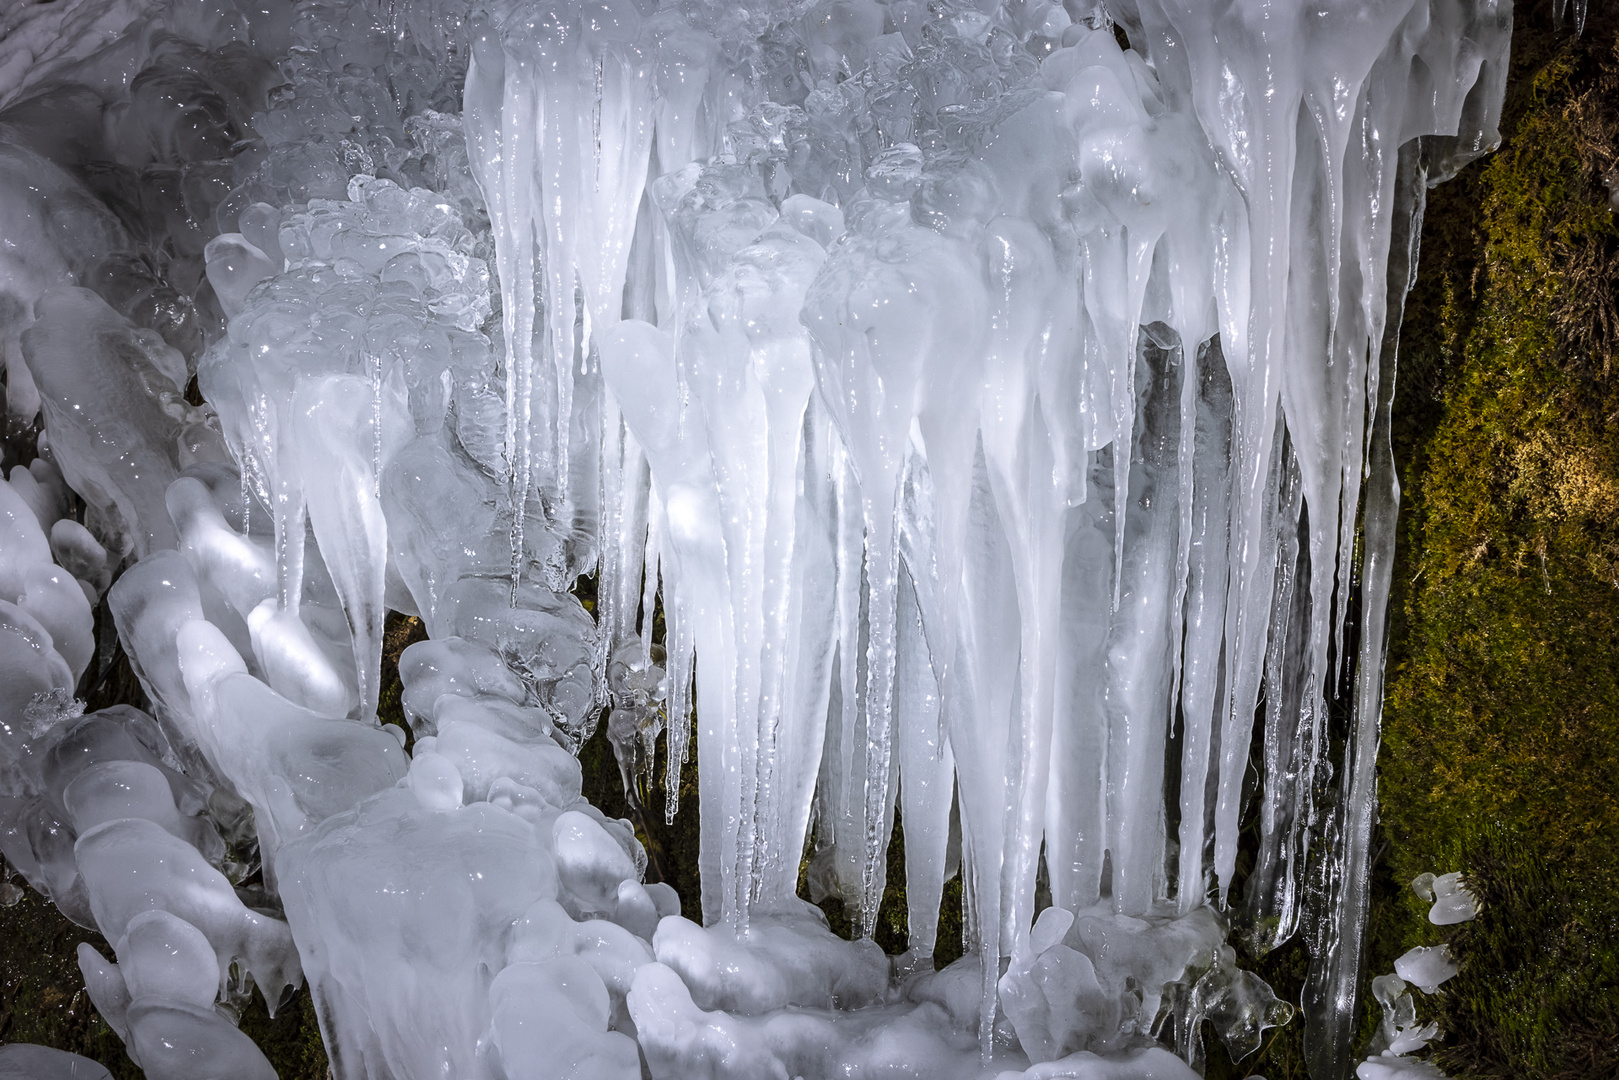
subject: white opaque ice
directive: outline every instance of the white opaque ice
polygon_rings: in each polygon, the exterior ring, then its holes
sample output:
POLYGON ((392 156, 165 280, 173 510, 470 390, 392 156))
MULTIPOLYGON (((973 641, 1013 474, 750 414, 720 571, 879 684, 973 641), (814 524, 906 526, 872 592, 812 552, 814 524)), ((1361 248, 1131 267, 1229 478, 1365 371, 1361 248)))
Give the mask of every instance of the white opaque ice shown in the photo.
POLYGON ((622 1033, 607 1030, 610 1003, 601 977, 582 958, 567 956, 539 963, 516 963, 504 968, 489 986, 493 1041, 508 1078, 556 1074, 579 1080, 636 1080, 640 1075, 640 1059, 634 1040, 622 1033))
POLYGON ((1400 977, 1422 989, 1424 993, 1434 994, 1438 987, 1457 973, 1459 969, 1447 945, 1415 947, 1395 960, 1395 971, 1400 977))
POLYGON ((227 317, 233 317, 243 309, 247 292, 261 280, 282 269, 280 263, 272 259, 262 250, 239 233, 226 233, 209 240, 205 252, 208 278, 227 317))
POLYGON ((159 825, 142 819, 120 819, 101 824, 79 838, 75 850, 98 925, 111 940, 121 938, 134 918, 148 910, 166 910, 202 931, 212 946, 221 980, 232 962, 242 961, 266 995, 279 1003, 282 987, 301 981, 298 956, 285 923, 245 908, 223 875, 205 862, 194 848, 164 831, 159 825))
POLYGON ((53 1048, 22 1043, 11 1043, 0 1047, 0 1080, 110 1080, 111 1074, 100 1064, 82 1056, 53 1048))
POLYGON ((1446 1080, 1446 1074, 1431 1062, 1421 1059, 1390 1054, 1373 1057, 1357 1065, 1356 1074, 1359 1080, 1446 1080))
POLYGON ((117 946, 119 965, 132 1003, 151 999, 203 1009, 210 1009, 219 991, 220 980, 213 947, 201 931, 163 909, 140 913, 131 920, 117 946))
POLYGON ((1470 920, 1482 910, 1479 901, 1465 886, 1460 871, 1437 876, 1432 884, 1434 901, 1429 913, 1429 921, 1436 925, 1452 925, 1470 920))

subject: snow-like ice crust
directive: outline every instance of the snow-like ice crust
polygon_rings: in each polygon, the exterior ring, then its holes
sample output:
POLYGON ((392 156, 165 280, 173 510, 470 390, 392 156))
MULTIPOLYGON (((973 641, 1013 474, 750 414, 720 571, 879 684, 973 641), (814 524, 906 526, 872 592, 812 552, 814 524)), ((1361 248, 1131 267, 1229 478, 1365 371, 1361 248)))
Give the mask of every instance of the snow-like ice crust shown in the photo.
MULTIPOLYGON (((307 980, 338 1078, 1188 1078, 1208 1019, 1237 1059, 1292 1013, 1225 943, 1233 919, 1261 950, 1304 932, 1314 960, 1302 1003, 1313 1070, 1334 1076, 1349 1058, 1360 969, 1389 568, 1398 495, 1387 441, 1400 310, 1414 267, 1424 189, 1494 144, 1511 16, 1498 0, 776 1, 745 8, 698 0, 65 1, 10 10, 0 42, 0 280, 9 447, 38 451, 0 482, 0 852, 36 889, 112 943, 116 960, 79 948, 89 995, 150 1077, 274 1076, 233 1020, 256 987, 272 1010, 307 980), (604 709, 628 787, 648 771, 665 736, 671 817, 683 764, 698 758, 701 898, 650 883, 635 832, 584 801, 577 753, 604 709), (872 941, 895 817, 903 818, 910 953, 890 960, 872 941), (430 636, 398 658, 407 731, 377 724, 385 616, 420 615, 430 636), (963 874, 967 955, 937 972, 932 962, 944 881, 963 874), (89 713, 77 696, 106 678, 118 648, 148 700, 89 713), (797 893, 806 873, 812 895, 842 897, 863 939, 842 941, 797 893), (1329 732, 1328 697, 1348 673, 1352 724, 1329 732), (1239 834, 1250 811, 1260 840, 1238 891, 1239 834), (594 574, 589 611, 571 590, 594 574)), ((1446 953, 1416 950, 1376 986, 1393 1043, 1361 1072, 1427 1068, 1397 1055, 1423 1043, 1401 975, 1430 990, 1455 970, 1446 953)), ((89 1076, 79 1062, 7 1047, 0 1068, 89 1076)), ((1470 894, 1439 879, 1435 923, 1469 917, 1470 894)))

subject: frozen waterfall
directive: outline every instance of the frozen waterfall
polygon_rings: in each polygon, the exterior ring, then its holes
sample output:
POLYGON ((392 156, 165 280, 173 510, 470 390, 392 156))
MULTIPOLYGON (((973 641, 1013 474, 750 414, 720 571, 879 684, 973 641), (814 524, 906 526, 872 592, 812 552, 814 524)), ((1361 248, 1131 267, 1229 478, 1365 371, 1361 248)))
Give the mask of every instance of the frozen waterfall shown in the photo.
POLYGON ((1359 995, 1397 484, 1388 439, 1401 309, 1415 270, 1424 191, 1494 145, 1511 20, 1509 0, 760 0, 55 0, 0 15, 0 323, 7 413, 0 509, 0 853, 32 886, 114 946, 116 963, 80 946, 89 995, 150 1078, 274 1077, 232 1018, 256 986, 272 1007, 307 980, 337 1080, 864 1077, 1185 1080, 1202 1067, 1204 1020, 1238 1059, 1294 1010, 1235 960, 1233 932, 1259 952, 1304 934, 1313 960, 1301 1008, 1315 1080, 1349 1076, 1359 995), (702 897, 647 881, 642 843, 583 799, 577 750, 603 716, 627 778, 649 771, 665 738, 667 813, 700 814, 702 897), (911 952, 890 959, 872 941, 896 815, 902 819, 911 952), (407 730, 377 722, 388 612, 420 616, 430 636, 398 659, 407 730), (962 874, 967 955, 935 970, 940 895, 962 874), (842 941, 799 893, 805 874, 856 911, 861 940, 842 941), (146 701, 85 711, 123 654, 146 701), (679 770, 696 756, 699 806, 678 807, 679 770))

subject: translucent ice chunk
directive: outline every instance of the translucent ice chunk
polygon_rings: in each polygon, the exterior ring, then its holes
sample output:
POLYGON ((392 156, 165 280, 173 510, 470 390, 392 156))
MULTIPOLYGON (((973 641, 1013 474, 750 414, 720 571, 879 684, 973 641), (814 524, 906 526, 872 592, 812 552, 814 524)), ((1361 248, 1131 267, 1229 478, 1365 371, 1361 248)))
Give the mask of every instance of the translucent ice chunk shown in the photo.
POLYGON ((127 1015, 130 1032, 129 1053, 146 1071, 178 1080, 210 1080, 224 1073, 247 1080, 274 1080, 276 1072, 252 1040, 215 1011, 180 1007, 161 1002, 131 1002, 127 1015))
POLYGON ((1386 1053, 1368 1059, 1355 1067, 1358 1080, 1445 1080, 1446 1076, 1437 1066, 1425 1060, 1386 1053))
POLYGON ((181 816, 176 807, 169 779, 156 766, 137 760, 105 761, 84 770, 62 789, 62 800, 71 818, 74 830, 81 835, 103 822, 123 818, 144 818, 161 826, 168 832, 193 845, 211 862, 216 862, 224 856, 224 844, 205 819, 181 816))
POLYGON ((1458 967, 1450 953, 1448 945, 1415 947, 1395 960, 1395 971, 1402 979, 1419 987, 1424 993, 1434 994, 1439 986, 1457 973, 1458 967))
POLYGON ((1058 943, 1040 951, 1030 966, 1016 977, 1002 983, 1001 1000, 1025 1050, 1036 1061, 1051 1061, 1095 1044, 1100 1046, 1116 1034, 1121 1017, 1120 1002, 1102 990, 1090 957, 1058 943))
MULTIPOLYGON (((156 722, 147 714, 129 705, 118 705, 80 717, 53 733, 53 740, 45 754, 42 772, 45 793, 68 814, 67 790, 86 771, 103 765, 114 768, 111 778, 131 779, 143 793, 140 800, 165 819, 176 811, 188 819, 202 812, 207 804, 208 788, 174 770, 172 750, 156 722), (141 772, 148 767, 164 780, 168 809, 163 806, 164 795, 148 785, 152 776, 141 772)), ((184 830, 175 834, 196 844, 196 835, 184 830)))
POLYGON ((281 270, 281 264, 239 233, 225 233, 210 240, 205 250, 208 278, 227 318, 235 316, 245 307, 246 294, 261 280, 281 270))
MULTIPOLYGON (((253 804, 265 857, 269 861, 280 845, 404 777, 407 767, 403 751, 392 735, 373 724, 327 717, 286 700, 259 680, 242 672, 223 672, 211 683, 208 707, 201 719, 213 727, 220 769, 242 796, 253 804)), ((196 624, 181 635, 182 647, 193 657, 205 646, 196 624)))
POLYGON ((146 910, 166 910, 200 930, 213 948, 221 982, 233 961, 242 962, 269 999, 279 1002, 282 989, 301 980, 298 956, 285 923, 245 908, 225 877, 188 844, 164 831, 160 825, 141 819, 120 819, 103 823, 79 837, 75 850, 97 924, 111 940, 121 938, 134 918, 146 910))
POLYGON ((581 773, 578 761, 548 737, 532 737, 518 742, 479 725, 462 720, 441 719, 438 724, 437 752, 453 763, 463 780, 467 801, 476 802, 487 798, 492 783, 504 776, 537 791, 556 809, 566 809, 580 797, 581 773))
MULTIPOLYGON (((482 644, 451 636, 415 643, 402 652, 399 659, 400 676, 404 687, 403 702, 406 713, 413 725, 430 724, 435 720, 438 700, 448 694, 467 698, 494 697, 519 705, 524 702, 526 691, 522 682, 493 650, 482 644)), ((433 734, 431 726, 425 733, 433 734)))
POLYGON ((1460 871, 1437 876, 1432 883, 1434 902, 1429 914, 1429 920, 1436 925, 1452 925, 1472 919, 1480 912, 1481 906, 1478 900, 1465 886, 1460 871))
POLYGON ((68 491, 54 467, 47 459, 36 459, 40 468, 13 467, 7 479, 13 489, 32 509, 42 528, 48 533, 55 522, 66 514, 68 491), (40 483, 39 475, 49 476, 55 483, 40 483))
POLYGON ((640 1075, 640 1060, 634 1039, 608 1028, 610 1016, 607 989, 593 967, 580 957, 566 956, 538 963, 517 963, 507 966, 492 981, 489 991, 493 1045, 507 1076, 539 1075, 562 1066, 567 1076, 581 1080, 636 1080, 640 1075))
POLYGON ((58 564, 83 583, 90 585, 97 600, 110 584, 112 568, 108 564, 107 552, 86 527, 72 519, 64 518, 52 524, 50 531, 51 551, 58 564))
POLYGON ((132 1002, 155 999, 202 1009, 210 1009, 219 993, 220 981, 214 949, 201 931, 166 911, 150 910, 133 917, 117 945, 118 965, 132 1002))
POLYGON ((664 918, 652 943, 659 962, 678 972, 698 1006, 755 1016, 788 1005, 857 1008, 878 998, 887 987, 887 963, 880 950, 870 941, 847 942, 835 937, 815 915, 757 916, 740 937, 723 925, 704 929, 680 917, 664 918))
POLYGON ((602 980, 609 994, 613 1029, 628 1031, 630 1026, 626 1003, 636 973, 641 967, 653 962, 653 953, 647 941, 633 932, 613 922, 596 918, 577 923, 561 905, 552 900, 540 900, 514 925, 506 956, 511 963, 540 962, 564 956, 577 956, 590 965, 602 980))
POLYGON ((110 1080, 111 1074, 100 1064, 82 1056, 47 1047, 22 1043, 11 1043, 0 1047, 0 1080, 110 1080))
POLYGON ((308 972, 311 988, 324 1013, 334 1054, 380 1054, 396 1075, 426 1071, 477 1076, 476 1044, 490 1023, 487 971, 504 968, 503 952, 510 927, 538 900, 556 897, 556 873, 545 836, 523 818, 487 802, 450 810, 427 810, 408 792, 389 789, 285 847, 277 860, 283 900, 298 939, 313 946, 308 972), (435 1006, 423 1014, 417 1006, 426 994, 435 1006))
POLYGON ((193 417, 181 394, 187 371, 184 358, 150 331, 139 330, 86 289, 63 288, 44 295, 36 305, 37 322, 24 334, 23 352, 42 395, 56 459, 72 488, 93 505, 124 523, 137 555, 176 545, 176 535, 163 501, 168 486, 178 475, 176 452, 181 427, 193 417))
POLYGON ((463 803, 464 785, 461 777, 453 762, 443 756, 424 747, 419 747, 410 764, 406 779, 407 785, 423 809, 439 811, 449 811, 459 808, 463 803))
POLYGON ((1383 1009, 1383 1017, 1372 1043, 1372 1050, 1382 1049, 1385 1054, 1399 1056, 1421 1049, 1439 1033, 1437 1023, 1418 1025, 1414 999, 1406 989, 1406 984, 1398 974, 1378 976, 1372 983, 1373 994, 1383 1009))

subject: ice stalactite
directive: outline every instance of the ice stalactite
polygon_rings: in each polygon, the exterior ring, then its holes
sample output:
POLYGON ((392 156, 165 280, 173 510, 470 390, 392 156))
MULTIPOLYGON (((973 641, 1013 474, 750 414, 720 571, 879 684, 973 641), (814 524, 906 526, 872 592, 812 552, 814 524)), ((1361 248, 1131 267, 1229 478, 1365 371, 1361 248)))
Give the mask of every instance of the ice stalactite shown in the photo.
MULTIPOLYGON (((576 425, 598 442, 599 415, 575 416, 577 378, 593 371, 588 329, 608 329, 621 318, 625 280, 652 139, 653 88, 639 10, 628 3, 588 7, 567 3, 517 10, 496 25, 474 16, 464 113, 473 173, 482 189, 495 236, 505 342, 505 439, 513 523, 511 572, 514 594, 524 576, 524 523, 529 499, 541 500, 546 517, 572 527, 572 515, 583 513, 591 534, 596 478, 572 467, 576 425)), ((546 567, 546 584, 557 589, 593 560, 581 551, 571 560, 546 567)), ((588 548, 597 538, 588 533, 574 540, 588 548)))
POLYGON ((1389 569, 1398 496, 1387 439, 1400 311, 1415 263, 1423 190, 1493 144, 1510 12, 1486 0, 1387 0, 1329 5, 1124 0, 984 5, 847 0, 794 4, 315 2, 247 9, 171 1, 109 9, 107 26, 134 26, 100 55, 42 40, 87 12, 20 20, 0 51, 0 219, 30 230, 31 251, 0 257, 9 431, 39 459, 0 484, 0 659, 15 676, 0 719, 6 857, 70 914, 115 940, 119 964, 83 957, 93 997, 154 1075, 177 1045, 258 1076, 266 1066, 211 1006, 242 999, 241 964, 270 995, 307 976, 337 1075, 511 1079, 566 1062, 595 1076, 1188 1075, 1210 1018, 1238 1057, 1292 1011, 1235 961, 1228 932, 1260 951, 1305 933, 1313 961, 1303 1006, 1317 1080, 1348 1069, 1360 971, 1389 569), (641 843, 583 800, 577 753, 603 708, 634 799, 665 736, 669 815, 696 736, 702 910, 647 882, 641 843), (150 709, 78 713, 73 693, 97 655, 86 608, 103 595, 150 709), (896 816, 904 820, 909 954, 890 964, 873 943, 896 816), (384 618, 417 614, 430 636, 399 658, 407 732, 377 725, 384 618), (968 956, 933 971, 941 892, 960 869, 968 956), (805 855, 810 889, 842 897, 863 940, 841 942, 798 896, 805 855), (1341 685, 1353 685, 1350 729, 1331 726, 1341 685), (593 571, 592 609, 569 592, 593 571))

